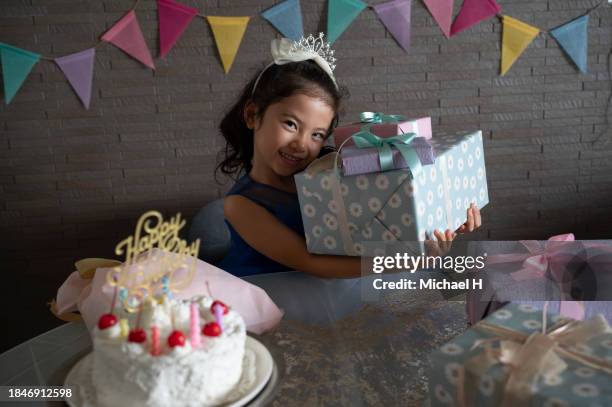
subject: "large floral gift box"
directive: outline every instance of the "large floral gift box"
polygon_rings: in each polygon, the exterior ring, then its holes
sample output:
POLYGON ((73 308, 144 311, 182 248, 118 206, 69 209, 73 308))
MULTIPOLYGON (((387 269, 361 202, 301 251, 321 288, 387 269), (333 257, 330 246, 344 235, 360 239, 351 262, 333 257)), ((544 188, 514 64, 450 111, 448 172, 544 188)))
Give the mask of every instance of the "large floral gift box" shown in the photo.
POLYGON ((497 406, 507 407, 522 406, 552 406, 599 407, 612 405, 612 333, 604 317, 598 315, 586 321, 577 321, 550 313, 528 304, 509 304, 444 345, 431 355, 431 371, 429 377, 430 406, 497 406))
POLYGON ((335 154, 329 154, 315 161, 305 170, 295 176, 308 250, 312 253, 358 256, 364 254, 364 242, 419 242, 417 249, 422 252, 422 243, 433 230, 455 230, 466 221, 467 210, 473 201, 481 209, 489 202, 483 149, 482 132, 460 135, 436 136, 430 140, 435 152, 435 163, 422 166, 414 176, 409 168, 350 176, 342 176, 336 165, 340 158, 335 154))

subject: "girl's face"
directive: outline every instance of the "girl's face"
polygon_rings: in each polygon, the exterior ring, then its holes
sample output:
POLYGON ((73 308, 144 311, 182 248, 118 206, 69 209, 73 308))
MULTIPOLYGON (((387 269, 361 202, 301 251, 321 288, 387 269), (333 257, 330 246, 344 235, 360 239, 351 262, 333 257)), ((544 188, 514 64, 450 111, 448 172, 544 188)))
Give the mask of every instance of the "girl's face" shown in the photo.
POLYGON ((269 106, 266 110, 262 119, 257 119, 253 113, 254 106, 252 102, 246 109, 247 127, 254 129, 254 143, 253 170, 259 173, 263 170, 269 177, 271 171, 277 175, 283 177, 290 176, 302 170, 317 157, 323 145, 334 115, 333 109, 321 99, 312 97, 302 94, 295 94, 269 106))

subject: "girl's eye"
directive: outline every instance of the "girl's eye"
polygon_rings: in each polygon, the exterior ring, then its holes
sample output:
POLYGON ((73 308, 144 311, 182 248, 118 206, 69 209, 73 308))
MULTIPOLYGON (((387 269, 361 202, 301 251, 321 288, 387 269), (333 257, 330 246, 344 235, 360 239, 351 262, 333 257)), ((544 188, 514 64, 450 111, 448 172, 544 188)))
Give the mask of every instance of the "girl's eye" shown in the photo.
POLYGON ((297 128, 296 124, 294 122, 290 121, 286 121, 283 123, 289 127, 297 128))
POLYGON ((325 138, 325 134, 321 133, 316 133, 312 135, 314 136, 312 137, 314 137, 319 140, 324 140, 325 138))

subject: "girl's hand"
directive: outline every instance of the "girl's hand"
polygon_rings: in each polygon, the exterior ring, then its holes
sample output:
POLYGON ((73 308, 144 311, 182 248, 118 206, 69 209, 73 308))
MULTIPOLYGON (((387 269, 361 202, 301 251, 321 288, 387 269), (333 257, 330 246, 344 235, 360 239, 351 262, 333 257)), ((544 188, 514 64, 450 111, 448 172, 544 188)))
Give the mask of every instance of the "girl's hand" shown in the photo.
POLYGON ((427 255, 436 256, 441 256, 449 252, 452 246, 452 242, 457 235, 457 233, 465 233, 474 231, 476 228, 480 227, 482 223, 480 211, 475 203, 471 203, 469 208, 467 210, 467 221, 458 228, 456 232, 452 232, 448 229, 443 233, 437 230, 434 231, 434 235, 437 241, 432 240, 430 235, 425 242, 425 244, 427 255))
POLYGON ((456 233, 452 232, 448 229, 443 233, 437 230, 434 230, 434 235, 437 240, 433 240, 429 234, 425 242, 426 256, 442 256, 450 251, 452 243, 452 240, 456 237, 456 233))
POLYGON ((475 203, 471 203, 467 211, 467 222, 462 225, 457 229, 457 233, 462 233, 471 232, 475 230, 476 228, 480 227, 482 223, 480 211, 475 203))

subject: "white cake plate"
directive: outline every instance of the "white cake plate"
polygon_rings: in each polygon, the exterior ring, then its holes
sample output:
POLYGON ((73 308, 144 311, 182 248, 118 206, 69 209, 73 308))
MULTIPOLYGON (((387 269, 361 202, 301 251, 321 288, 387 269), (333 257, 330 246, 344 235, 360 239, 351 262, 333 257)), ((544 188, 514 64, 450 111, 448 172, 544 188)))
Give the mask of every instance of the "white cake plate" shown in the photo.
MULTIPOLYGON (((245 346, 245 355, 243 359, 243 370, 241 378, 235 390, 221 406, 226 407, 241 407, 252 401, 259 394, 269 381, 274 369, 274 361, 266 347, 254 338, 247 336, 245 346)), ((73 387, 72 397, 66 399, 67 404, 72 407, 96 407, 96 395, 91 378, 92 374, 93 353, 89 353, 78 361, 71 369, 66 377, 64 385, 73 387)))

